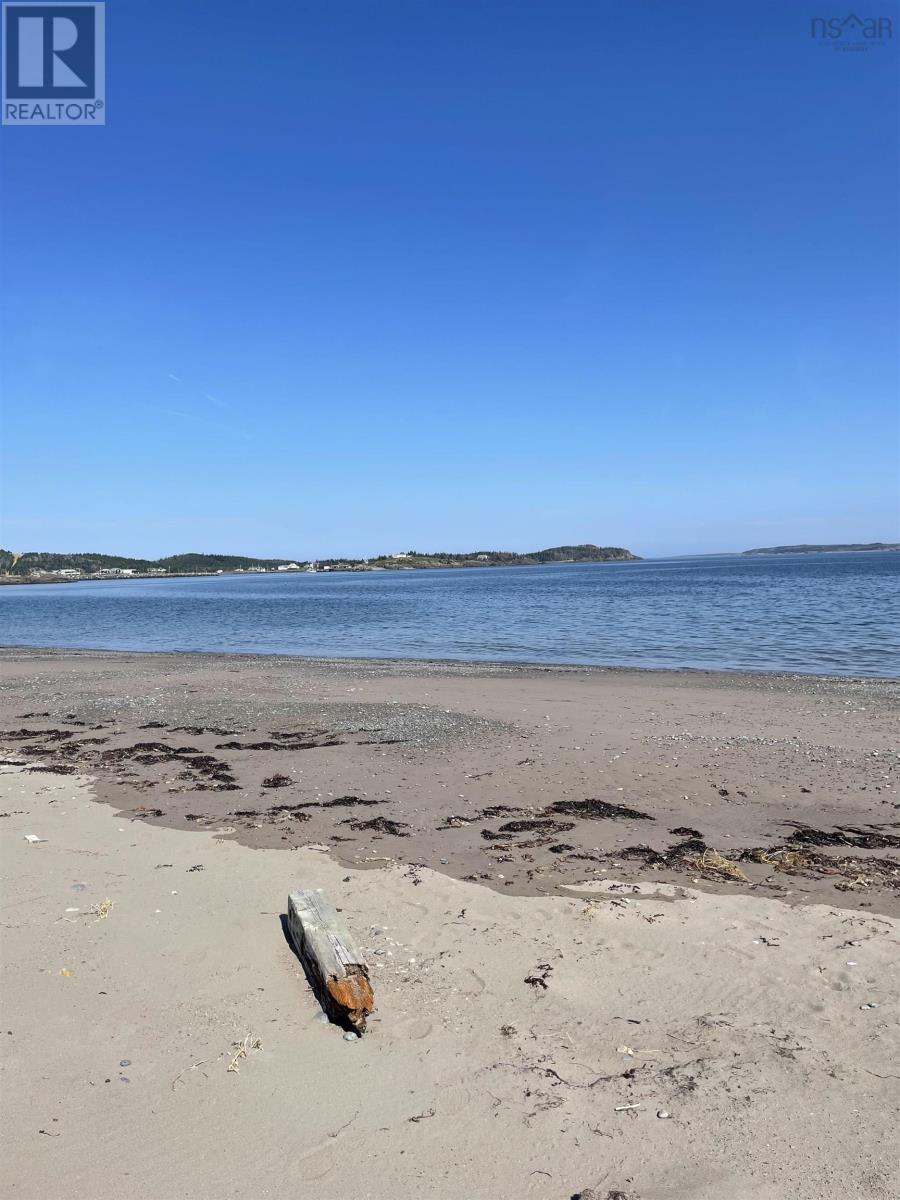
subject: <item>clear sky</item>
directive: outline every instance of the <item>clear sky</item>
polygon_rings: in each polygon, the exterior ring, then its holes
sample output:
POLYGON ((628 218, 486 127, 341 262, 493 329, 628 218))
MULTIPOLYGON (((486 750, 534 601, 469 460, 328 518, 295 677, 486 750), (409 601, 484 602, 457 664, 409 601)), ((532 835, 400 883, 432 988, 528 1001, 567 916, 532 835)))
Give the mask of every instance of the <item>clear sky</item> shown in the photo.
POLYGON ((14 549, 163 554, 191 550, 303 557, 416 549, 529 548, 583 541, 623 545, 645 555, 739 549, 773 543, 894 539, 898 536, 898 113, 900 6, 891 0, 873 6, 895 18, 891 44, 838 53, 809 38, 819 0, 609 2, 605 0, 280 0, 272 4, 201 0, 146 4, 112 0, 107 7, 107 127, 2 129, 3 544, 14 549))

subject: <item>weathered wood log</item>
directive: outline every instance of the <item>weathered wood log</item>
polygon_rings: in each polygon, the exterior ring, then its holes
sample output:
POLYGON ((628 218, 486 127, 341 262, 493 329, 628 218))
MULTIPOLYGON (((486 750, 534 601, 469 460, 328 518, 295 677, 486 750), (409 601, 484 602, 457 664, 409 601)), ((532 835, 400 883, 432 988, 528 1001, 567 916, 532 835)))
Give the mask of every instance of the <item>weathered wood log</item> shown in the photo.
POLYGON ((367 1016, 374 1010, 374 998, 368 976, 368 970, 359 951, 333 905, 321 889, 290 892, 288 899, 288 924, 290 933, 300 958, 319 990, 319 998, 326 1013, 341 1023, 348 1023, 360 1034, 364 1033, 367 1016))

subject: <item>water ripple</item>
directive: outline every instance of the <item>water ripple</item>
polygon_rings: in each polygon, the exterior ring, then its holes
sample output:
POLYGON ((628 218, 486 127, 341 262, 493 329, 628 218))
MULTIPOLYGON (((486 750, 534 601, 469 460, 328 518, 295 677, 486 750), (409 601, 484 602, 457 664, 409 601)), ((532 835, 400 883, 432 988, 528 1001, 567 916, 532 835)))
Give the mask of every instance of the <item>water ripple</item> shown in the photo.
POLYGON ((900 588, 900 554, 859 553, 657 560, 638 563, 583 564, 363 574, 306 574, 86 582, 59 586, 0 587, 0 636, 5 644, 134 650, 208 651, 298 655, 483 660, 655 667, 768 670, 875 676, 900 676, 900 588))

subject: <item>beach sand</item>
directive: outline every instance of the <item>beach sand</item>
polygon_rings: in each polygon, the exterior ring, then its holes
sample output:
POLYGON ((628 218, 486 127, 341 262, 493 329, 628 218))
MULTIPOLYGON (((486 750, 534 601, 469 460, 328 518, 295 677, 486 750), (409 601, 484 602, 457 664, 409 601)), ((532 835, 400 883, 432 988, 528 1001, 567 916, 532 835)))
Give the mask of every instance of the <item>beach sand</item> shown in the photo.
POLYGON ((11 650, 0 658, 0 807, 3 1195, 30 1200, 224 1200, 237 1197, 555 1199, 584 1193, 605 1200, 810 1200, 900 1195, 897 876, 896 683, 809 678, 11 650), (366 952, 378 1009, 360 1041, 318 1018, 320 1010, 281 925, 289 889, 325 887, 366 952), (501 830, 510 820, 569 823, 570 829, 501 830), (551 807, 588 800, 610 806, 592 817, 551 807))
POLYGON ((696 672, 662 672, 190 655, 6 650, 0 653, 0 752, 8 760, 94 775, 97 795, 126 815, 185 830, 207 828, 256 848, 292 848, 323 841, 346 867, 383 866, 386 861, 425 864, 447 875, 517 894, 555 894, 586 877, 655 878, 716 891, 744 891, 795 901, 819 901, 900 915, 900 797, 897 790, 899 682, 696 672), (739 865, 717 871, 717 855, 739 865))
POLYGON ((93 801, 89 781, 5 767, 3 773, 2 1039, 4 1196, 31 1200, 114 1200, 127 1195, 155 1200, 314 1197, 567 1198, 579 1193, 649 1200, 896 1198, 898 1087, 896 1059, 898 921, 828 905, 790 906, 775 900, 659 886, 610 886, 561 897, 520 897, 406 866, 348 872, 325 851, 254 850, 204 832, 193 835, 123 819, 93 801), (339 1029, 315 1019, 319 1010, 281 927, 287 891, 297 885, 327 888, 368 955, 378 1008, 363 1039, 347 1043, 339 1029), (236 1048, 249 1035, 247 1055, 228 1070, 236 1048))

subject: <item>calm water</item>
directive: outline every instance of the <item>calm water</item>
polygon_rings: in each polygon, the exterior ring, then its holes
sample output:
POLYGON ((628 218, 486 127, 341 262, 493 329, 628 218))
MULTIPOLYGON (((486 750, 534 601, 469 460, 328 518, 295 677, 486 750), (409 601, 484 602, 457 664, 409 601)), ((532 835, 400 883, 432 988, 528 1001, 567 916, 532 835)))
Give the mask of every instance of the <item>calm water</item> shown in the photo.
POLYGON ((645 562, 362 574, 277 575, 137 581, 87 582, 55 586, 0 587, 0 640, 5 644, 144 650, 244 652, 301 655, 500 660, 663 667, 679 666, 862 675, 900 676, 900 588, 900 552, 658 560, 645 562))

